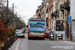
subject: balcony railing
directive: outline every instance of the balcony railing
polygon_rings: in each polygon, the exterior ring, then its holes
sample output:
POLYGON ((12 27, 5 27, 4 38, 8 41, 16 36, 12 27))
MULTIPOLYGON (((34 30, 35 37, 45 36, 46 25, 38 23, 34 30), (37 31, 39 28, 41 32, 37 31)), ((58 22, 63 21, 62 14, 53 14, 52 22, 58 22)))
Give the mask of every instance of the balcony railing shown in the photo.
POLYGON ((51 18, 56 17, 54 18, 59 17, 59 11, 57 9, 55 12, 51 14, 51 18))
POLYGON ((60 10, 63 11, 64 11, 64 9, 68 10, 69 11, 70 10, 69 3, 70 2, 65 2, 65 3, 60 5, 60 10))
POLYGON ((69 3, 65 3, 65 9, 69 11, 70 11, 70 8, 69 3))
POLYGON ((64 11, 65 7, 65 4, 61 4, 60 6, 60 10, 63 11, 64 11))
POLYGON ((53 17, 56 17, 55 12, 51 14, 51 18, 53 19, 53 17))
POLYGON ((48 7, 46 10, 46 13, 48 13, 48 7))

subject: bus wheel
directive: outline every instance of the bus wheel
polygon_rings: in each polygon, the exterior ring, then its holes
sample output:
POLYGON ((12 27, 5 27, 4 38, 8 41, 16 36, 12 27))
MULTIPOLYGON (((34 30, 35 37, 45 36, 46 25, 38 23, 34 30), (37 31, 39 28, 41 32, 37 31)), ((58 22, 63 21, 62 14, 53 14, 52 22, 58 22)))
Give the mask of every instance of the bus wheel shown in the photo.
POLYGON ((44 40, 44 38, 41 39, 44 40))
POLYGON ((28 36, 28 41, 30 39, 28 36))

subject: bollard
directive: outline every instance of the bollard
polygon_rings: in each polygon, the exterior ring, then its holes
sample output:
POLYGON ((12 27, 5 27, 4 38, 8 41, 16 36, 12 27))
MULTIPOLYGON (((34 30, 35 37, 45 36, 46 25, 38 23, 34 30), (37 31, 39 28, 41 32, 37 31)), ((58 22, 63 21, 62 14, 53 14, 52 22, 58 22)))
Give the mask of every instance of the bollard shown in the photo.
POLYGON ((9 48, 11 45, 10 46, 11 42, 10 44, 10 38, 9 41, 9 48))
POLYGON ((71 35, 71 42, 72 40, 72 33, 71 35))
POLYGON ((55 40, 57 40, 57 33, 55 36, 55 40))
POLYGON ((54 39, 54 33, 53 35, 53 41, 54 39))
POLYGON ((11 46, 12 44, 12 37, 11 39, 11 46))
POLYGON ((61 34, 61 40, 63 40, 63 34, 61 34))
POLYGON ((6 50, 8 49, 4 46, 5 47, 1 47, 1 50, 6 50))
POLYGON ((6 46, 8 50, 9 47, 9 41, 7 39, 7 45, 6 46))
POLYGON ((51 40, 51 35, 49 35, 49 40, 51 40))
POLYGON ((4 48, 3 46, 2 49, 7 49, 8 45, 7 47, 7 40, 4 44, 4 48))

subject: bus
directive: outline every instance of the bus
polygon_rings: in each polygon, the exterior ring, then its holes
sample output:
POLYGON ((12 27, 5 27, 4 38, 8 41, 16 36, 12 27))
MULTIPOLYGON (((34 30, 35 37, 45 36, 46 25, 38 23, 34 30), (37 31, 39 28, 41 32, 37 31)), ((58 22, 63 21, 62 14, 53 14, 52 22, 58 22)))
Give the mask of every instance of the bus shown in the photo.
POLYGON ((46 23, 45 19, 34 18, 30 18, 28 24, 28 39, 33 38, 40 38, 44 39, 45 38, 46 28, 46 23))

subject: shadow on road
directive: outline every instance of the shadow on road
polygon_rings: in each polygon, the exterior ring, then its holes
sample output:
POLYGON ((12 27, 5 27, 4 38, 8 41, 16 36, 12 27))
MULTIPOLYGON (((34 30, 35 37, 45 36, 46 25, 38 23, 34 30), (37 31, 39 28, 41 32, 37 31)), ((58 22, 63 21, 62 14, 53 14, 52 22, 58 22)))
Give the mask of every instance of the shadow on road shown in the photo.
POLYGON ((42 38, 30 38, 27 40, 45 40, 42 38))

